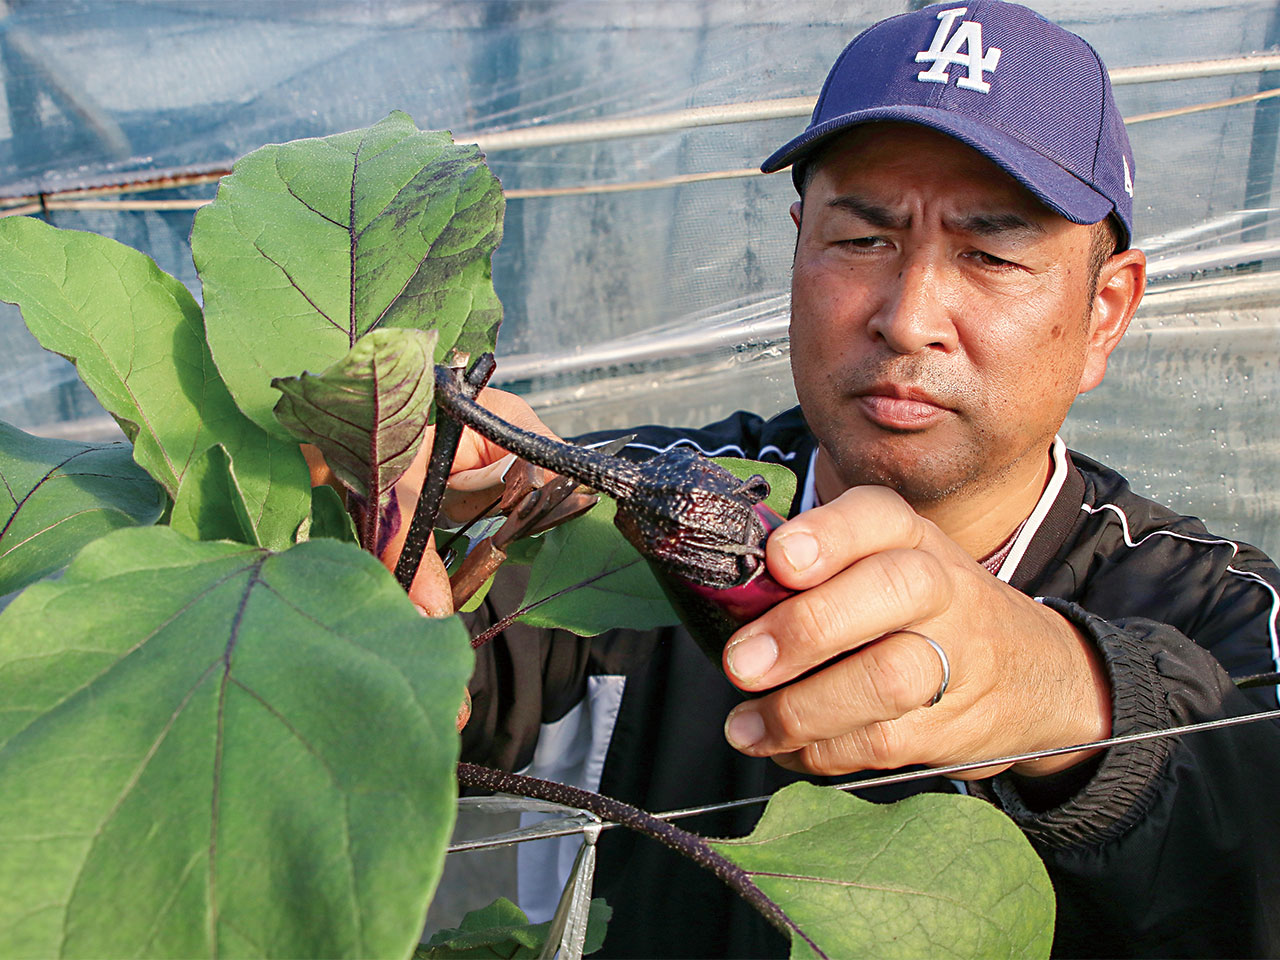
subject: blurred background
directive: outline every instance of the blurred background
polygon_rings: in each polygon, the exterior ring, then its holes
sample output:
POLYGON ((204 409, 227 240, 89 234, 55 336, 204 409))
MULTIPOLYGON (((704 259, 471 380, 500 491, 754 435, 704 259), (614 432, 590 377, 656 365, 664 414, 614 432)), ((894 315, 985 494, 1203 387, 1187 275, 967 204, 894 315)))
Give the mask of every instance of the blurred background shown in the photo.
MULTIPOLYGON (((235 158, 261 145, 371 125, 393 109, 482 145, 507 192, 506 238, 494 261, 495 282, 506 309, 495 382, 521 393, 563 434, 642 422, 702 424, 744 407, 768 415, 794 404, 787 360, 788 274, 794 234, 786 211, 794 196, 789 174, 758 176, 758 162, 802 128, 829 66, 853 34, 877 19, 923 5, 906 0, 250 0, 0 0, 0 214, 34 214, 60 226, 101 232, 145 251, 200 294, 187 243, 193 215, 235 158)), ((1275 191, 1280 109, 1280 5, 1275 0, 1039 0, 1037 9, 1092 41, 1110 67, 1136 153, 1136 241, 1152 258, 1150 292, 1102 387, 1080 399, 1064 431, 1071 446, 1121 468, 1139 491, 1203 518, 1216 531, 1280 553, 1280 433, 1272 406, 1280 385, 1280 254, 1275 191)), ((0 418, 35 433, 87 440, 119 435, 67 362, 38 348, 12 306, 0 304, 0 418)), ((432 913, 455 920, 457 905, 483 904, 456 872, 507 884, 510 850, 456 857, 432 913)), ((490 832, 497 823, 463 824, 463 831, 490 832)))

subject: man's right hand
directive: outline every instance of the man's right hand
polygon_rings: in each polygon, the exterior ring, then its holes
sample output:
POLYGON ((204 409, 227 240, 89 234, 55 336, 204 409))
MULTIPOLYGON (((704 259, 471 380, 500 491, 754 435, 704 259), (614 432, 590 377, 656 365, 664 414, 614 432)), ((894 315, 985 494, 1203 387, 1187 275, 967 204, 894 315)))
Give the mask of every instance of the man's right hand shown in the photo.
MULTIPOLYGON (((886 486, 858 486, 780 526, 766 543, 768 571, 783 585, 798 592, 738 631, 725 648, 725 670, 740 688, 765 694, 737 706, 725 726, 729 742, 748 756, 769 756, 789 770, 827 776, 913 765, 940 766, 1092 742, 1110 736, 1111 690, 1100 656, 1086 636, 1062 616, 992 576, 952 540, 886 486), (948 677, 945 695, 937 699, 944 676, 948 677)), ((1033 776, 1055 773, 1092 755, 1084 751, 1020 764, 1017 771, 1033 776)), ((995 775, 999 767, 964 773, 963 778, 995 775)))

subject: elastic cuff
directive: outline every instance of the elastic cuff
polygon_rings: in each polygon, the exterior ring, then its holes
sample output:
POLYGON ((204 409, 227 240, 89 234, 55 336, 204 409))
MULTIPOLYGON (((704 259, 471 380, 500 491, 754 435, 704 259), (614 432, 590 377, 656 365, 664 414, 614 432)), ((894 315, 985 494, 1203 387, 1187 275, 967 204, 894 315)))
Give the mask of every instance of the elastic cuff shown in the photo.
MULTIPOLYGON (((1003 775, 983 784, 980 792, 991 795, 1036 845, 1061 849, 1076 846, 1100 846, 1118 838, 1144 817, 1155 795, 1173 745, 1167 737, 1106 748, 1092 778, 1077 792, 1062 804, 1043 811, 1032 810, 1022 799, 1013 776, 1003 775)), ((1173 725, 1163 685, 1150 650, 1141 638, 1129 635, 1076 604, 1056 598, 1045 598, 1042 602, 1072 622, 1094 643, 1103 656, 1112 692, 1112 736, 1120 736, 1164 728, 1173 725)))

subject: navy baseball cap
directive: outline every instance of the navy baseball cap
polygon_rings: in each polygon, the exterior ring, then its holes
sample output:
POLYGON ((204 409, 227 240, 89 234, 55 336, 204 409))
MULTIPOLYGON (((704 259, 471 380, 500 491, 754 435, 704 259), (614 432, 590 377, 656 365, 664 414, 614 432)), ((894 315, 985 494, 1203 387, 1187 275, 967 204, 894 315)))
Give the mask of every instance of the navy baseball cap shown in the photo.
POLYGON ((768 158, 760 169, 768 174, 793 164, 793 178, 799 187, 804 163, 831 138, 861 123, 895 120, 927 126, 956 138, 999 165, 1048 207, 1075 223, 1093 224, 1113 214, 1121 233, 1119 249, 1128 248, 1132 235, 1133 156, 1105 66, 1088 42, 1023 6, 1001 0, 962 0, 931 6, 879 22, 858 35, 844 50, 828 74, 807 129, 768 158))

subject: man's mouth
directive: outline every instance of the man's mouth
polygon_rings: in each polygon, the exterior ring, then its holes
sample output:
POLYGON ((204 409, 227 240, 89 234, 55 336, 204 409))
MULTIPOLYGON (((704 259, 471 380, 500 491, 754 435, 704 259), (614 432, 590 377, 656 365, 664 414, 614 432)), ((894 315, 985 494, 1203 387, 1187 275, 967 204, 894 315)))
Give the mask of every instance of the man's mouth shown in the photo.
POLYGON ((881 384, 872 387, 856 391, 854 395, 855 402, 869 422, 882 428, 893 431, 911 431, 922 430, 933 425, 951 412, 941 401, 922 389, 901 384, 881 384))

